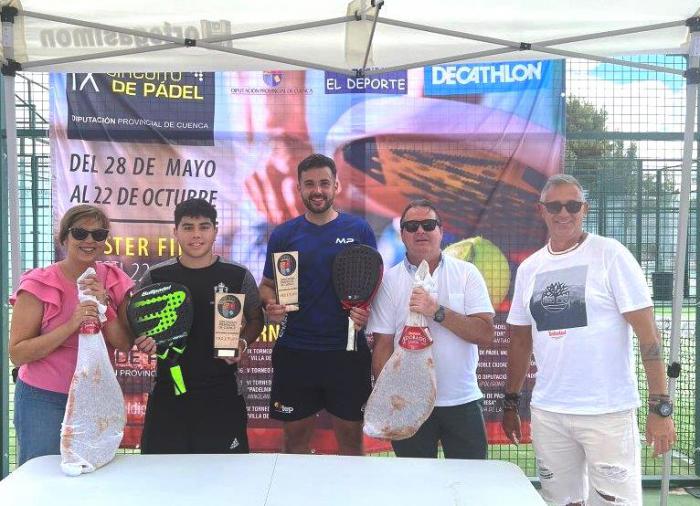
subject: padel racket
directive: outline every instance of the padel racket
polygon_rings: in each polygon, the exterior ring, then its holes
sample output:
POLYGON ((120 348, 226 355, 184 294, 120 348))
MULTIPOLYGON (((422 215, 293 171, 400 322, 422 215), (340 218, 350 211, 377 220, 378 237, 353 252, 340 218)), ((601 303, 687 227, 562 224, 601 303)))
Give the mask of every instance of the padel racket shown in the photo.
POLYGON ((185 342, 193 321, 193 306, 190 293, 187 287, 178 283, 161 282, 145 286, 132 294, 127 309, 127 316, 130 327, 136 336, 141 336, 145 335, 153 338, 157 345, 157 355, 159 359, 168 361, 176 395, 187 392, 178 361, 185 349, 185 342))
MULTIPOLYGON (((368 308, 381 282, 383 271, 383 260, 378 251, 368 246, 359 244, 352 244, 337 254, 333 260, 332 271, 332 279, 335 291, 344 309, 349 311, 353 308, 368 308)), ((348 331, 347 351, 356 351, 356 332, 353 321, 349 318, 348 331)))

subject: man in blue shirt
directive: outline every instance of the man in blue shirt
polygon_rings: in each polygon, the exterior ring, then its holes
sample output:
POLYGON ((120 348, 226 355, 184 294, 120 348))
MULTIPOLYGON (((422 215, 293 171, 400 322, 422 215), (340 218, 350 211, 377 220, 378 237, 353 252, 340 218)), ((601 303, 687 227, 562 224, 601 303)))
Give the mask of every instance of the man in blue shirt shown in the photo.
MULTIPOLYGON (((281 324, 279 336, 272 354, 273 374, 270 404, 270 417, 283 422, 285 440, 284 451, 288 453, 308 453, 314 428, 315 414, 325 408, 332 416, 339 453, 345 455, 362 455, 362 423, 364 406, 371 390, 371 357, 363 331, 358 332, 357 351, 346 351, 348 335, 348 315, 343 309, 332 285, 332 262, 337 253, 352 243, 360 243, 376 248, 376 239, 368 223, 359 217, 336 211, 332 206, 338 189, 335 163, 331 158, 313 153, 298 165, 298 190, 307 212, 276 227, 269 238, 265 267, 260 291, 270 322, 281 324), (290 312, 276 301, 273 253, 297 250, 299 265, 299 311, 290 312)), ((369 310, 354 308, 349 315, 358 330, 367 324, 369 310)))

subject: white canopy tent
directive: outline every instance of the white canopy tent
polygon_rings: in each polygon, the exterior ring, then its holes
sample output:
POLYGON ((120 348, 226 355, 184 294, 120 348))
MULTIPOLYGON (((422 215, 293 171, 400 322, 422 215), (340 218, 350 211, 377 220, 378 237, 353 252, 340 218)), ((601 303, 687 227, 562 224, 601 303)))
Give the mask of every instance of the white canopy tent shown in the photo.
MULTIPOLYGON (((279 69, 312 68, 352 74, 368 74, 448 62, 491 59, 585 58, 646 69, 681 74, 678 70, 613 59, 613 55, 648 53, 689 55, 686 117, 680 212, 674 278, 671 362, 678 362, 680 322, 683 296, 682 284, 686 248, 697 89, 700 73, 698 69, 698 1, 606 0, 559 0, 504 0, 497 2, 485 0, 441 0, 431 3, 414 0, 355 0, 348 5, 345 0, 315 2, 219 0, 187 1, 130 0, 96 2, 89 0, 62 2, 47 0, 1 0, 3 37, 2 54, 6 111, 8 170, 6 175, 10 198, 10 243, 19 245, 19 226, 14 107, 14 73, 19 70, 69 72, 274 70, 279 69)), ((20 273, 19 250, 12 248, 12 280, 16 284, 20 273)), ((672 396, 676 385, 672 377, 670 384, 672 396)))

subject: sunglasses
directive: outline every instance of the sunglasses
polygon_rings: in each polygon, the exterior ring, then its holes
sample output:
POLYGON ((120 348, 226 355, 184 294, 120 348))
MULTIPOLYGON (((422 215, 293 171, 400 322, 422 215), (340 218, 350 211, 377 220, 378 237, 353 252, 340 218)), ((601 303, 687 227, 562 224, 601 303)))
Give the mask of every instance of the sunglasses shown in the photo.
POLYGON ((434 230, 437 226, 440 226, 440 222, 435 219, 427 219, 425 220, 412 220, 403 222, 401 225, 402 230, 405 230, 410 233, 416 233, 420 226, 426 232, 430 232, 434 230))
POLYGON ((101 228, 100 229, 90 230, 78 227, 69 228, 69 232, 74 239, 80 241, 84 240, 90 235, 95 241, 100 242, 105 241, 109 233, 109 230, 101 228))
POLYGON ((564 203, 558 201, 546 202, 540 202, 541 206, 542 204, 550 214, 559 214, 564 207, 569 214, 574 214, 578 213, 581 209, 584 203, 583 202, 570 200, 564 203))

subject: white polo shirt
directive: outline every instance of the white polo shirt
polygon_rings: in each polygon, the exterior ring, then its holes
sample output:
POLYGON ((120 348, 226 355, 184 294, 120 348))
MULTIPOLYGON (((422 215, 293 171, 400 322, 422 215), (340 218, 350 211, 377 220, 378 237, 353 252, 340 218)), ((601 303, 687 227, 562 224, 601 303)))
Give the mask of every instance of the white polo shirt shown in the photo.
MULTIPOLYGON (((483 395, 477 384, 476 371, 478 360, 478 346, 459 337, 438 323, 428 317, 428 327, 433 338, 433 351, 437 384, 436 406, 454 406, 480 399, 483 395)), ((483 277, 474 265, 443 254, 442 259, 432 276, 436 280, 438 304, 464 315, 471 315, 479 313, 494 313, 483 277)), ((380 289, 373 303, 367 328, 369 332, 395 335, 394 346, 398 348, 398 342, 409 312, 409 301, 413 286, 414 275, 417 269, 405 259, 385 273, 380 289)))

